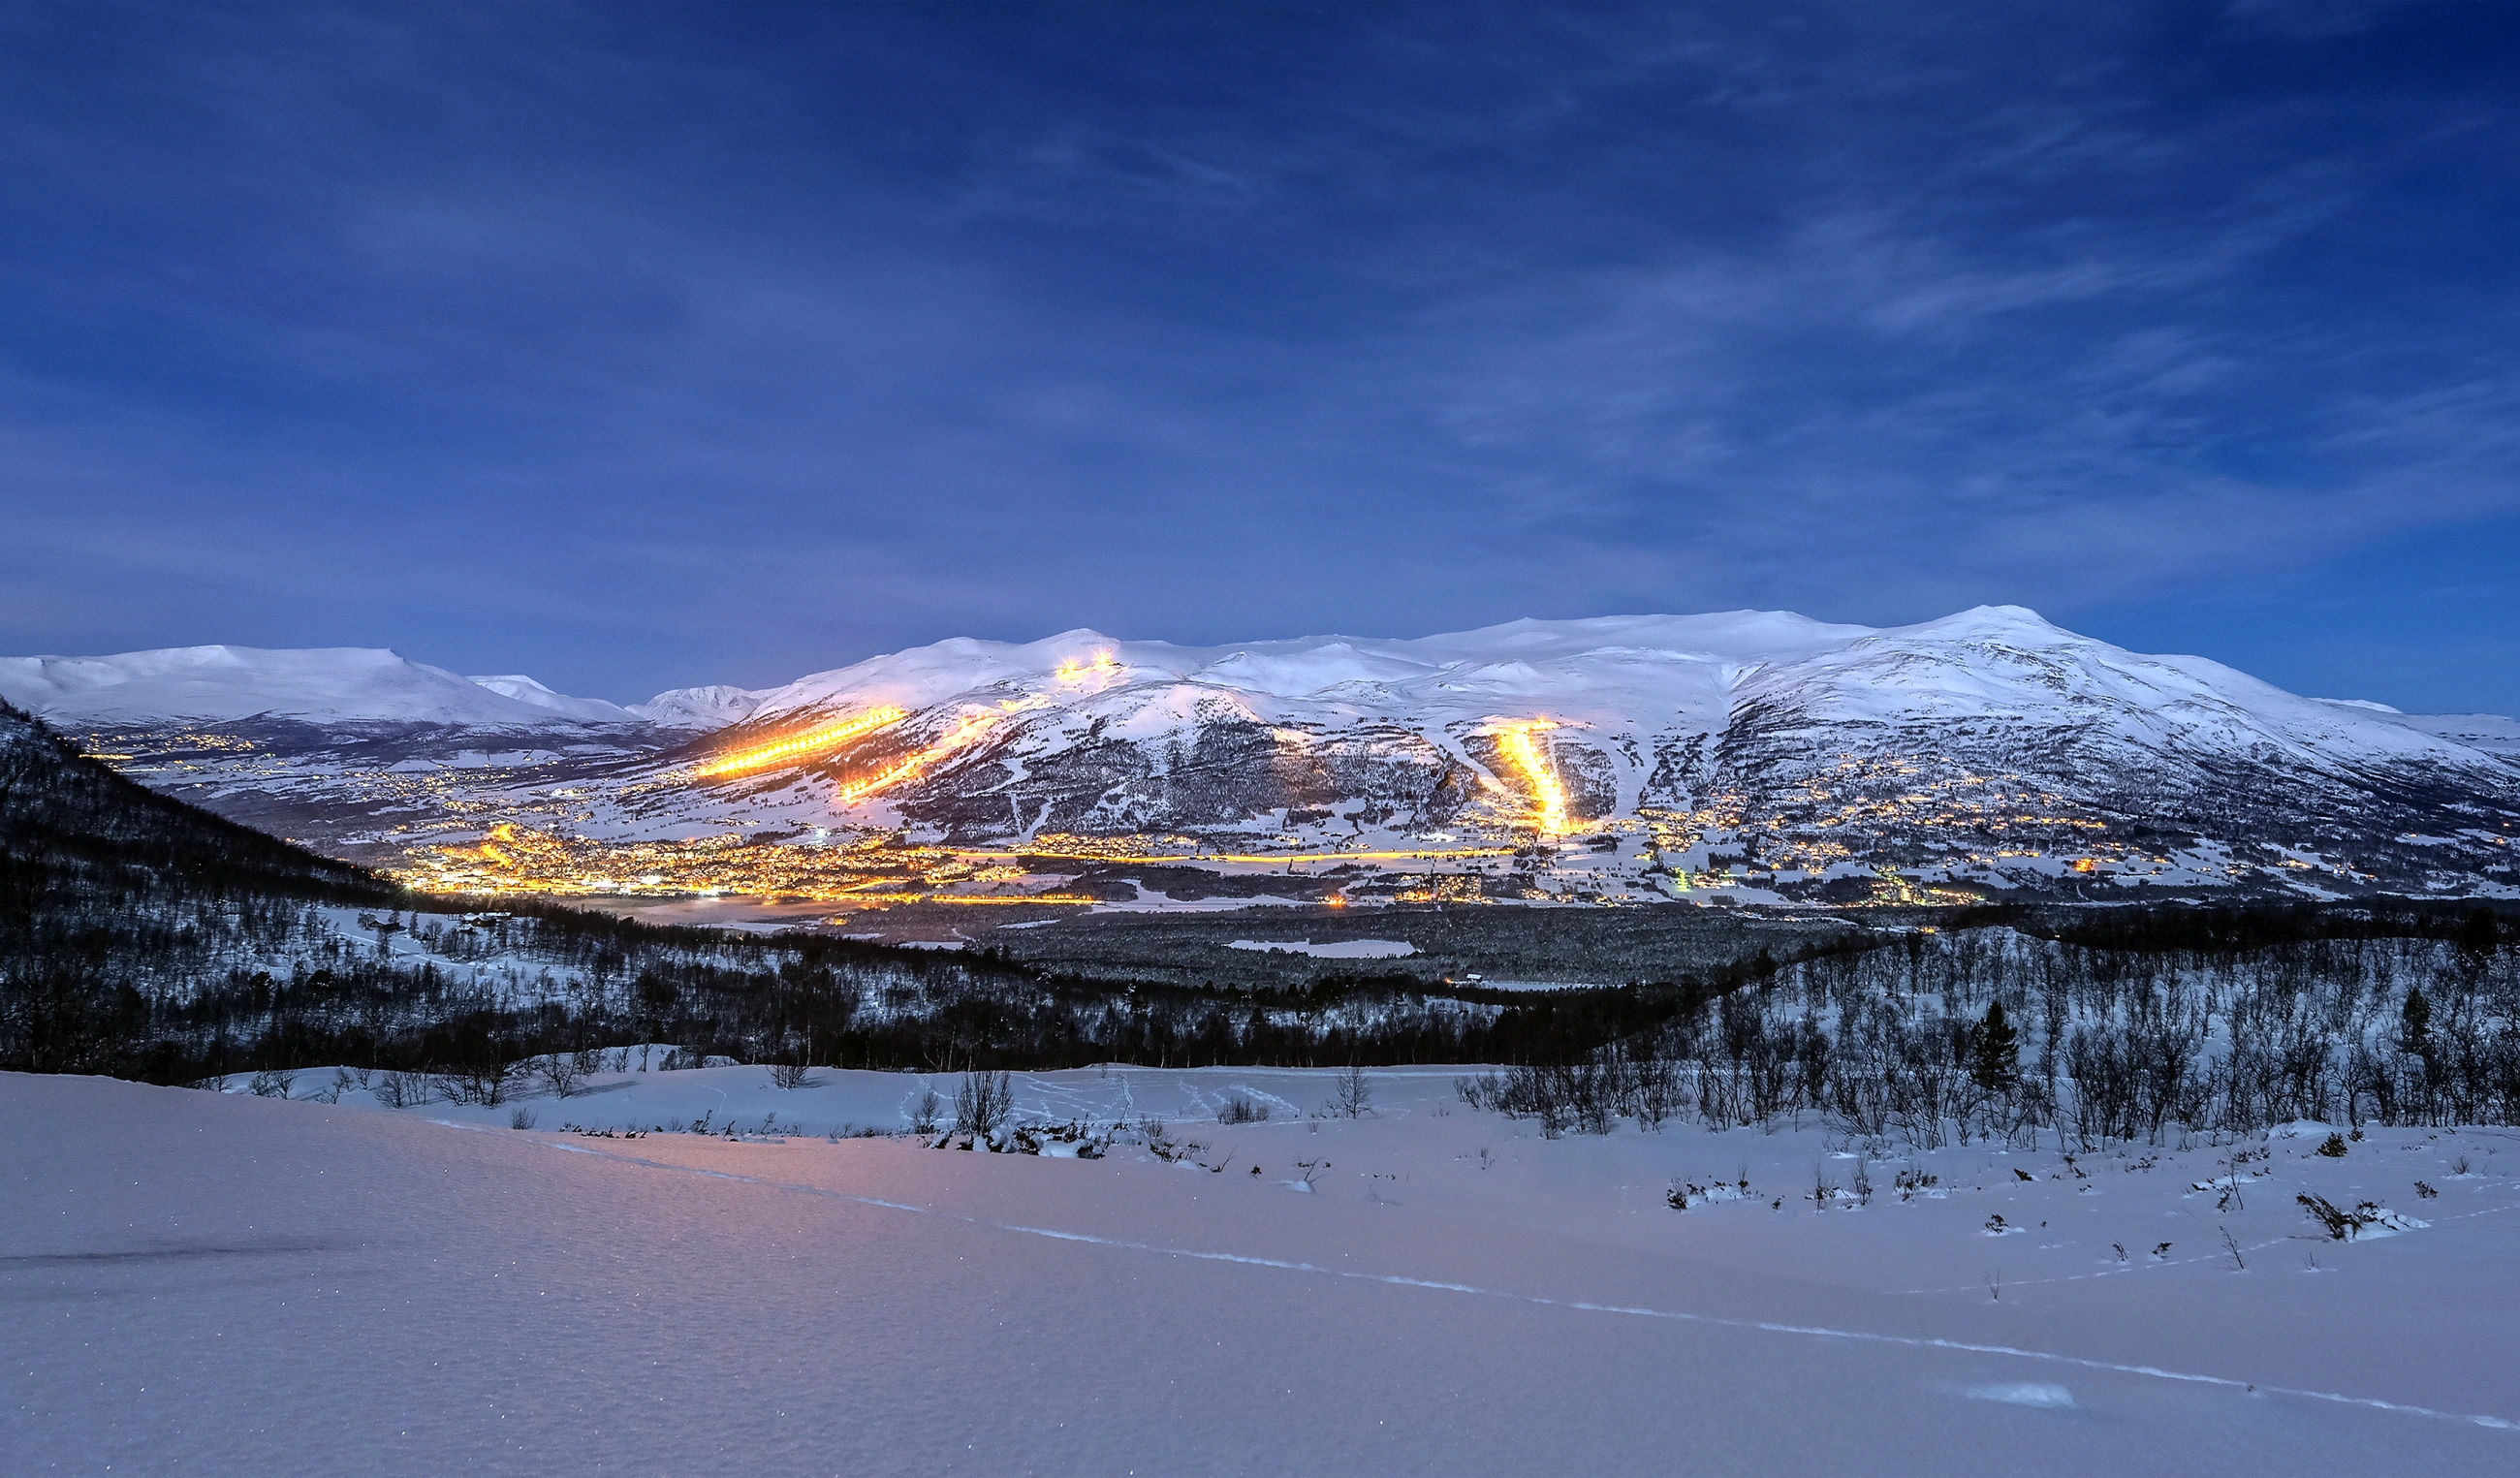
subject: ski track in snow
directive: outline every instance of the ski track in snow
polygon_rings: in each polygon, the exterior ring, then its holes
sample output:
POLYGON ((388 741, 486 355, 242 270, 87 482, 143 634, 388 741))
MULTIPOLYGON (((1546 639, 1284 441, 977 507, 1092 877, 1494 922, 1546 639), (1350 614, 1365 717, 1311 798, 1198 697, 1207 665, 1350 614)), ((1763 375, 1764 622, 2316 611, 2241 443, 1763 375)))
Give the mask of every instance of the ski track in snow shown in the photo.
MULTIPOLYGON (((777 1190, 958 1222, 1011 1233, 1200 1261, 1258 1267, 1299 1274, 1474 1296, 1523 1304, 1831 1340, 1989 1355, 2231 1390, 2291 1397, 2508 1431, 2520 1431, 2520 1421, 2496 1415, 2457 1412, 2366 1397, 2248 1382, 2237 1378, 2109 1362, 2010 1346, 1733 1318, 1691 1312, 1556 1298, 1402 1275, 1328 1268, 1308 1263, 1203 1249, 1179 1247, 1003 1222, 905 1202, 660 1161, 539 1138, 532 1141, 547 1147, 647 1169, 757 1186, 777 1190)), ((501 1134, 495 1127, 432 1118, 431 1124, 470 1132, 501 1134)))

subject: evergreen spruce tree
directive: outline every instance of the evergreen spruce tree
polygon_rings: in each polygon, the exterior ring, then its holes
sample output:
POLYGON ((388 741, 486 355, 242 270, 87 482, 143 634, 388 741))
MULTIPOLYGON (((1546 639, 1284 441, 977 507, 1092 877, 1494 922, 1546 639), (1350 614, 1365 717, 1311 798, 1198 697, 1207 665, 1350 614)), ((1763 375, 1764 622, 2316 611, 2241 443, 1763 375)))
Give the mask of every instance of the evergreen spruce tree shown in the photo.
POLYGON ((1980 1087, 1991 1093, 2003 1091, 2017 1080, 2018 1072, 2016 1033, 2007 1020, 2000 1001, 1991 1002, 1985 1017, 1971 1033, 1972 1060, 1970 1066, 1971 1076, 1980 1087))
POLYGON ((2430 1046, 2429 1029, 2430 1006, 2419 987, 2410 987, 2402 1008, 2402 1046, 2404 1051, 2419 1054, 2427 1053, 2430 1046))

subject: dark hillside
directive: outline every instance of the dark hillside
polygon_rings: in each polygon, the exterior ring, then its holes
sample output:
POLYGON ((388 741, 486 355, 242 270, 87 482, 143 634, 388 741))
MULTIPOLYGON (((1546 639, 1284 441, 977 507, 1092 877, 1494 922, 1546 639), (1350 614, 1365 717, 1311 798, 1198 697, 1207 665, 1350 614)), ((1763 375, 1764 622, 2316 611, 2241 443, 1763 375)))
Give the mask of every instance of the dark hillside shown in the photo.
POLYGON ((184 901, 209 902, 247 894, 369 906, 391 903, 400 890, 355 867, 333 861, 128 782, 27 715, 0 700, 0 928, 23 926, 39 916, 57 917, 62 903, 73 897, 139 909, 184 901))

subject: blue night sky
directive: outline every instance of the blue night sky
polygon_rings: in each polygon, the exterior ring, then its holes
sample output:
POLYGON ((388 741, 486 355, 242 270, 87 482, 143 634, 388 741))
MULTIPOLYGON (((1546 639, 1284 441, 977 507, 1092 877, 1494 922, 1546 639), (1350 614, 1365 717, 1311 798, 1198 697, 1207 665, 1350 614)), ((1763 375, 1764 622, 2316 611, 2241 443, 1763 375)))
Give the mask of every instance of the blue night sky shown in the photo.
POLYGON ((2426 709, 2520 708, 2520 6, 2282 4, 1475 6, 1469 5, 361 6, 16 4, 0 23, 0 653, 84 653, 200 643, 371 646, 622 701, 702 681, 762 685, 952 634, 1026 640, 1073 626, 1195 643, 1334 631, 1410 636, 1532 616, 1771 607, 1883 625, 2007 602, 2126 647, 2209 654, 2297 690, 2426 709))

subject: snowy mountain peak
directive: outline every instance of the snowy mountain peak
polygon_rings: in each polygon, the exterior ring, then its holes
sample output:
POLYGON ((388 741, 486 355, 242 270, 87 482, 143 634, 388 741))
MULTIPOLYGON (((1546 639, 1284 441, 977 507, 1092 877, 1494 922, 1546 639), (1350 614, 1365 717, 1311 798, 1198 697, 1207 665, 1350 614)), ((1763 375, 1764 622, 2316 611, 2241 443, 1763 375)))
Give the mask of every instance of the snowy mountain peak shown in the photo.
POLYGON ((645 716, 604 700, 571 697, 558 693, 530 676, 515 674, 499 676, 472 676, 469 680, 496 694, 565 717, 600 723, 635 722, 645 716))
POLYGON ((562 697, 529 679, 472 680, 441 668, 411 661, 386 649, 274 649, 215 645, 87 657, 44 656, 0 659, 0 696, 61 728, 277 719, 319 724, 415 724, 517 728, 546 726, 556 719, 623 723, 628 716, 612 705, 562 697), (520 685, 542 698, 520 697, 499 684, 520 685))
POLYGON ((700 731, 713 730, 744 721, 759 705, 764 693, 723 685, 713 685, 662 692, 644 703, 628 705, 626 712, 662 728, 700 731))

